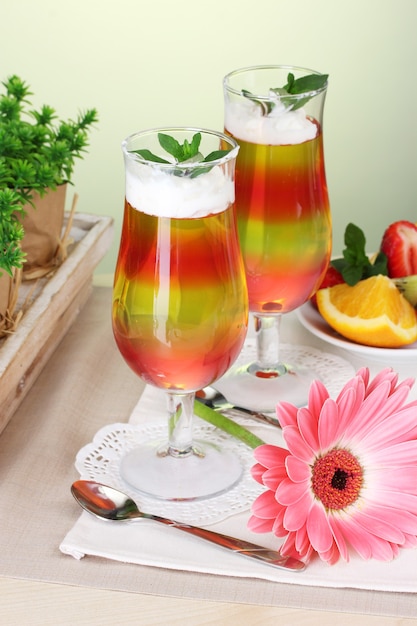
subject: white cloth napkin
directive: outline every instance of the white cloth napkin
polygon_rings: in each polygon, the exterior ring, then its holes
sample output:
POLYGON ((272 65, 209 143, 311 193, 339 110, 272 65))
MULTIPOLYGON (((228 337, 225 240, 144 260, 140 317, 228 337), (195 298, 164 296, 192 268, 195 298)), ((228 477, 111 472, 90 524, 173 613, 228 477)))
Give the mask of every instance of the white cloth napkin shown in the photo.
MULTIPOLYGON (((362 589, 402 592, 417 592, 417 550, 405 549, 393 562, 365 561, 353 556, 349 563, 340 562, 331 567, 318 560, 310 563, 305 571, 296 573, 275 568, 215 546, 175 529, 146 520, 118 523, 99 520, 84 512, 59 546, 61 551, 78 559, 88 555, 143 565, 178 570, 199 572, 226 576, 258 578, 277 582, 340 588, 346 587, 362 589)), ((271 535, 253 534, 245 527, 251 512, 247 511, 211 525, 210 529, 251 541, 268 548, 279 549, 280 540, 271 535)), ((160 419, 165 410, 162 394, 152 387, 147 387, 131 416, 130 423, 135 424, 154 416, 160 419)), ((252 430, 266 441, 275 443, 277 439, 277 430, 268 426, 256 427, 252 430)))

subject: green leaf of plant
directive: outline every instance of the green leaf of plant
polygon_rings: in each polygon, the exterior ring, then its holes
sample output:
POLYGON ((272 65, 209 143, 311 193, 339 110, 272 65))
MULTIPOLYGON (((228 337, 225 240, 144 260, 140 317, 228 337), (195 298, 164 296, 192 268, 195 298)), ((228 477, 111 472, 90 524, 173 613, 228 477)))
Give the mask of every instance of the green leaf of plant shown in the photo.
POLYGON ((287 83, 284 87, 285 90, 289 93, 291 93, 291 90, 295 80, 295 77, 293 73, 289 73, 287 76, 287 83))
POLYGON ((145 159, 149 161, 168 164, 170 162, 162 158, 157 155, 153 154, 150 150, 146 149, 138 149, 140 150, 136 150, 132 151, 132 152, 141 156, 145 159))
POLYGON ((316 91, 324 87, 328 79, 328 74, 312 74, 308 75, 295 79, 293 74, 289 73, 287 77, 287 83, 283 88, 291 94, 302 94, 307 93, 312 91, 316 91))
POLYGON ((343 251, 343 258, 333 259, 330 264, 341 273, 343 278, 348 285, 353 286, 361 280, 378 274, 387 275, 387 259, 385 253, 379 252, 374 262, 371 262, 366 252, 366 239, 362 230, 357 226, 350 222, 345 229, 344 240, 346 247, 343 251))
POLYGON ((0 94, 0 161, 0 203, 4 209, 0 211, 0 268, 10 271, 14 267, 21 267, 25 255, 16 244, 23 235, 23 229, 17 220, 26 212, 22 208, 29 203, 33 205, 33 192, 37 191, 42 195, 48 187, 52 189, 64 182, 70 182, 75 160, 81 157, 88 144, 88 129, 98 118, 96 109, 91 109, 78 115, 76 121, 59 122, 55 123, 57 117, 53 108, 46 104, 38 110, 32 110, 30 100, 31 92, 28 85, 14 74, 1 84, 6 88, 6 94, 0 94), (12 210, 16 220, 5 222, 5 215, 12 210), (3 195, 8 191, 13 191, 14 197, 3 195))
POLYGON ((220 159, 228 154, 229 150, 217 150, 212 152, 203 159, 203 162, 208 162, 220 159))
POLYGON ((178 141, 173 137, 169 135, 162 133, 158 133, 158 139, 161 146, 166 152, 170 154, 178 161, 180 160, 183 154, 182 148, 178 141))
POLYGON ((381 274, 384 275, 388 275, 387 258, 384 252, 379 252, 373 262, 365 266, 364 270, 366 275, 363 277, 368 277, 377 275, 381 274))
POLYGON ((345 244, 349 250, 353 250, 357 253, 361 253, 365 256, 365 249, 366 241, 365 236, 363 232, 359 227, 352 223, 349 223, 345 229, 344 240, 345 244))
POLYGON ((348 285, 353 286, 361 280, 362 276, 362 267, 357 265, 348 265, 342 270, 342 275, 345 281, 348 285))
POLYGON ((250 91, 243 89, 242 90, 242 94, 245 98, 246 97, 261 107, 262 111, 262 115, 267 115, 271 112, 274 107, 274 103, 270 101, 266 100, 260 100, 255 97, 250 91))
POLYGON ((182 153, 181 158, 178 158, 178 161, 181 162, 188 161, 200 156, 202 157, 199 152, 199 148, 201 141, 201 133, 195 133, 190 144, 186 138, 182 147, 182 153))
MULTIPOLYGON (((295 79, 294 74, 290 72, 287 77, 287 81, 286 86, 270 88, 270 90, 278 96, 281 103, 292 110, 298 109, 305 105, 310 100, 312 96, 307 96, 304 98, 295 99, 292 96, 316 91, 324 87, 328 79, 328 74, 311 74, 295 79)), ((267 115, 273 110, 275 103, 271 101, 258 99, 249 91, 242 89, 242 94, 256 103, 262 108, 263 115, 267 115)))
MULTIPOLYGON (((190 143, 186 138, 182 145, 174 138, 169 135, 163 133, 159 133, 158 138, 162 148, 174 157, 176 163, 183 165, 189 163, 201 163, 206 162, 208 163, 221 158, 227 154, 230 150, 215 150, 205 157, 199 152, 201 140, 201 133, 195 133, 190 143)), ((190 178, 194 178, 211 170, 213 166, 208 166, 204 168, 176 168, 171 172, 176 176, 190 176, 190 178)), ((166 164, 173 164, 147 149, 140 149, 132 151, 149 161, 166 164)))
POLYGON ((199 133, 194 134, 191 144, 193 150, 193 154, 194 154, 198 153, 201 141, 201 133, 197 132, 199 133))

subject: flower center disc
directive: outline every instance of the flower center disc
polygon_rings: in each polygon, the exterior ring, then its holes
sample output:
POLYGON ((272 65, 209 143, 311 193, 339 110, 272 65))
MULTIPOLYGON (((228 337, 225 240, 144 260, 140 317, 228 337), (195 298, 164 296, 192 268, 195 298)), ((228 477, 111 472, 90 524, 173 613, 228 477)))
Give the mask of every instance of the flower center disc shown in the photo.
POLYGON ((312 474, 312 488, 315 495, 327 509, 340 510, 354 503, 358 496, 363 482, 363 470, 357 459, 348 451, 341 449, 334 449, 325 455, 317 459, 314 464, 312 474))

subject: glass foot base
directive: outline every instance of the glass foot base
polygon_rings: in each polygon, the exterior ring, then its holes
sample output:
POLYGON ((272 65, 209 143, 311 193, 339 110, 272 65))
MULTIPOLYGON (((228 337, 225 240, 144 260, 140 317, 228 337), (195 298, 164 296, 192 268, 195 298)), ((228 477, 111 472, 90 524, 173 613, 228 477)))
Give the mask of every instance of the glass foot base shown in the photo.
POLYGON ((313 381, 318 378, 317 374, 313 371, 301 368, 291 367, 284 368, 284 372, 275 377, 270 375, 263 377, 249 371, 251 364, 233 367, 220 379, 215 384, 215 388, 223 394, 230 403, 257 411, 274 412, 277 404, 282 401, 289 402, 299 407, 307 404, 310 386, 313 381))
POLYGON ((204 457, 194 454, 184 457, 158 456, 159 446, 144 446, 133 449, 122 458, 120 468, 121 477, 134 489, 148 496, 158 499, 177 501, 206 499, 224 493, 235 486, 242 476, 243 468, 239 459, 234 453, 227 450, 223 451, 217 447, 206 442, 197 441, 198 450, 204 452, 204 457))

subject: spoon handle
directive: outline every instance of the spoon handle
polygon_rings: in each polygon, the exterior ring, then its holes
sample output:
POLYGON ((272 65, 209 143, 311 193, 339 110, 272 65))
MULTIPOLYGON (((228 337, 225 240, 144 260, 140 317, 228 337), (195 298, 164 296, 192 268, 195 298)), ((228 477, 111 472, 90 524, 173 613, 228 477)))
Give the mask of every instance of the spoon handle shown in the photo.
POLYGON ((258 421, 275 426, 280 427, 279 421, 276 417, 265 414, 261 412, 234 405, 228 402, 224 399, 217 402, 210 399, 206 399, 196 396, 196 401, 201 402, 215 411, 223 414, 228 417, 250 417, 258 421))
POLYGON ((267 424, 279 427, 280 425, 278 419, 260 412, 235 406, 236 407, 223 409, 221 407, 214 409, 217 411, 231 418, 236 417, 248 416, 258 421, 263 422, 267 424))
POLYGON ((306 566, 304 562, 295 558, 287 556, 282 556, 279 552, 254 544, 250 542, 226 535, 205 529, 176 522, 170 519, 144 513, 143 517, 159 522, 198 537, 202 539, 210 542, 220 547, 240 554, 247 557, 252 558, 277 568, 291 570, 295 572, 304 570, 306 566))

